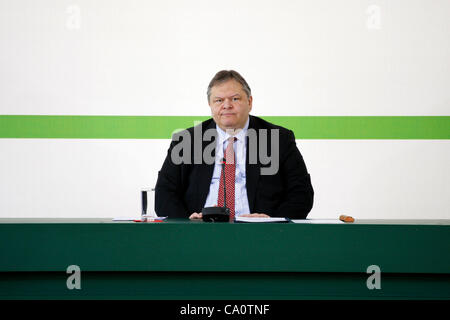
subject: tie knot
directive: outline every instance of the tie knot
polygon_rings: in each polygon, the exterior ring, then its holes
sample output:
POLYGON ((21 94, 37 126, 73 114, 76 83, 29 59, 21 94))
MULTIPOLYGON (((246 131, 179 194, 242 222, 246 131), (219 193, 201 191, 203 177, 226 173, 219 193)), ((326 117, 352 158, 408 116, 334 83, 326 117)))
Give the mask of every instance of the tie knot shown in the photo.
POLYGON ((238 139, 235 137, 229 137, 228 140, 229 143, 233 143, 238 139))

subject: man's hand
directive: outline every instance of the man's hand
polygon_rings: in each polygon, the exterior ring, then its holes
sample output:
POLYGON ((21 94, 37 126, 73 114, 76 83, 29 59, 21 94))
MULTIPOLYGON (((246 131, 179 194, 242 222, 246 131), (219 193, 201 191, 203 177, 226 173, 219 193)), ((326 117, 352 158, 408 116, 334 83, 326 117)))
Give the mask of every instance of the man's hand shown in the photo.
POLYGON ((195 220, 202 219, 202 213, 197 213, 195 212, 191 214, 189 218, 191 220, 195 220))
POLYGON ((243 217, 258 218, 270 218, 270 216, 266 214, 260 213, 254 213, 250 214, 244 214, 239 216, 239 217, 243 217))

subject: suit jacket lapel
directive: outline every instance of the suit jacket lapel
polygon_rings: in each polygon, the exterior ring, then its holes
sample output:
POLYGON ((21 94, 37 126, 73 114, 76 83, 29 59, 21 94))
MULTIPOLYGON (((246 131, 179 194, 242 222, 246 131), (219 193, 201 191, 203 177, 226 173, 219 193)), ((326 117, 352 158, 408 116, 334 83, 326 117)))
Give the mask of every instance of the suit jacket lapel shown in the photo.
MULTIPOLYGON (((203 207, 206 201, 207 195, 208 195, 212 178, 214 169, 214 164, 207 164, 202 161, 202 164, 194 165, 198 167, 198 176, 197 174, 198 181, 195 183, 198 183, 198 195, 199 207, 203 207)), ((211 129, 215 130, 216 126, 215 122, 211 119, 210 123, 205 125, 202 129, 202 136, 206 130, 211 129)), ((213 141, 203 141, 203 137, 202 140, 202 153, 205 149, 213 141)), ((213 152, 213 156, 215 156, 215 149, 213 152)), ((216 143, 215 139, 213 143, 216 143)), ((203 160, 203 153, 202 158, 203 160)))
MULTIPOLYGON (((258 150, 258 143, 256 148, 249 148, 249 138, 247 135, 246 140, 246 186, 247 194, 249 205, 250 213, 254 213, 255 199, 257 186, 260 174, 260 165, 258 160, 256 164, 249 164, 249 154, 251 150, 258 150)), ((254 117, 250 116, 249 126, 248 129, 252 129, 256 131, 257 138, 258 136, 258 129, 255 122, 254 117)))

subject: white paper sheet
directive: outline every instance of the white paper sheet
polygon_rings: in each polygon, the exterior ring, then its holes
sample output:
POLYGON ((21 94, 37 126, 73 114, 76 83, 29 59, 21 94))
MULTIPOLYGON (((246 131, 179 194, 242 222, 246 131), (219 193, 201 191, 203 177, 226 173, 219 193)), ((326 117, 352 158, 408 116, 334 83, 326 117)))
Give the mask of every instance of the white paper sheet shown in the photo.
POLYGON ((135 217, 116 217, 111 220, 115 221, 129 221, 140 220, 141 218, 137 216, 135 217))
POLYGON ((271 217, 267 218, 262 218, 240 217, 236 217, 235 221, 238 222, 257 223, 267 223, 282 222, 286 222, 286 219, 284 218, 275 218, 271 217))
POLYGON ((344 223, 344 222, 338 219, 292 219, 294 220, 290 220, 295 223, 314 224, 340 224, 344 223))
MULTIPOLYGON (((140 220, 143 218, 140 216, 136 217, 118 217, 111 219, 114 221, 129 221, 140 220)), ((167 217, 148 216, 147 216, 143 216, 146 217, 147 217, 147 221, 159 220, 163 220, 167 218, 167 217)))

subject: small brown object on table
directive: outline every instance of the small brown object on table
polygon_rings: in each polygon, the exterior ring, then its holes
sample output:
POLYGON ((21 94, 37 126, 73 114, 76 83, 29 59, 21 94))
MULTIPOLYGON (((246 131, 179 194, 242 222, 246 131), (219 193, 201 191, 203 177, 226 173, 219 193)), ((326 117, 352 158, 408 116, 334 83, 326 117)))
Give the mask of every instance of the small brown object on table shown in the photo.
POLYGON ((340 215, 339 220, 343 221, 344 222, 350 222, 350 223, 355 221, 355 219, 353 217, 345 215, 340 215))

